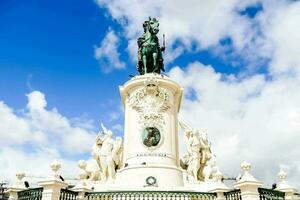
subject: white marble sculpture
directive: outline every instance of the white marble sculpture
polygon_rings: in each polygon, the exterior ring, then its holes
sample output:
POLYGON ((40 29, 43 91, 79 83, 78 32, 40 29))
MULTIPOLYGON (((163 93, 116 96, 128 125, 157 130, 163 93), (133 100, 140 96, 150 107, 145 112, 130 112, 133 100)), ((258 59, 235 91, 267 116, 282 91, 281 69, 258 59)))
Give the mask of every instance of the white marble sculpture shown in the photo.
POLYGON ((204 177, 204 181, 208 181, 212 180, 217 181, 213 179, 216 177, 216 173, 220 171, 216 161, 216 157, 214 156, 213 155, 209 161, 208 161, 206 166, 205 166, 203 171, 204 177))
POLYGON ((94 144, 92 150, 92 155, 93 157, 96 161, 99 167, 100 171, 100 178, 102 182, 113 182, 115 178, 116 174, 116 168, 122 164, 122 139, 118 136, 115 141, 112 137, 113 135, 112 131, 108 129, 101 123, 101 126, 103 131, 104 137, 97 136, 94 144))
POLYGON ((185 123, 183 121, 179 121, 179 124, 182 129, 184 129, 185 134, 185 138, 183 139, 185 140, 186 152, 184 156, 183 155, 182 164, 183 168, 186 168, 188 181, 193 181, 195 182, 200 181, 204 181, 205 179, 204 169, 207 165, 208 162, 211 158, 210 142, 208 140, 206 131, 193 129, 185 123))
POLYGON ((92 169, 90 165, 88 166, 87 162, 84 160, 79 160, 78 162, 78 166, 81 170, 80 174, 79 176, 80 180, 85 180, 96 181, 100 180, 100 170, 98 169, 92 169))
POLYGON ((116 138, 113 144, 113 148, 112 153, 113 159, 115 163, 115 164, 119 169, 123 164, 123 159, 122 161, 123 155, 122 157, 123 151, 123 142, 121 137, 116 137, 116 138))
POLYGON ((51 169, 53 174, 52 177, 56 179, 60 179, 60 176, 58 172, 61 167, 61 163, 56 160, 54 161, 50 164, 51 169))
POLYGON ((187 152, 189 159, 188 165, 187 172, 188 175, 193 177, 195 181, 197 181, 198 173, 198 172, 200 168, 200 162, 201 158, 200 151, 200 139, 198 136, 197 132, 192 131, 188 139, 188 145, 187 152))
POLYGON ((200 169, 198 175, 198 179, 203 181, 204 179, 205 181, 204 169, 207 165, 207 164, 210 160, 212 156, 212 155, 210 147, 211 147, 211 143, 209 142, 206 130, 201 130, 200 132, 199 130, 200 144, 200 152, 201 156, 200 165, 200 169))

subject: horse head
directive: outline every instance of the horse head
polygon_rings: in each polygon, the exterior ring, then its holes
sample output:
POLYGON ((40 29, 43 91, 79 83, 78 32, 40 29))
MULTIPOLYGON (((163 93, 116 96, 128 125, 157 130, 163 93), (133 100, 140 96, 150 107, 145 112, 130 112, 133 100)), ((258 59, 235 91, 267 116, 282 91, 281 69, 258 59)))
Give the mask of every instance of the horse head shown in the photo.
POLYGON ((145 29, 146 30, 147 30, 152 34, 156 35, 159 31, 159 23, 157 19, 156 18, 152 18, 150 16, 148 21, 145 21, 145 23, 143 25, 145 29))

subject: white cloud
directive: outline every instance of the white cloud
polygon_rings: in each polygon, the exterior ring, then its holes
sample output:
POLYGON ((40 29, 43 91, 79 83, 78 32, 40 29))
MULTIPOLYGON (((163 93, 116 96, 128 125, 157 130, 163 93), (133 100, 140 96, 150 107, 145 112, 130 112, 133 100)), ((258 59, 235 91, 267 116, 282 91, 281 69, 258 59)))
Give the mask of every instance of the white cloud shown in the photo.
POLYGON ((274 49, 273 58, 271 65, 271 69, 273 73, 282 73, 286 72, 299 73, 300 59, 299 60, 300 50, 300 28, 299 24, 300 18, 300 1, 292 1, 289 3, 285 3, 285 1, 280 1, 277 3, 271 2, 267 3, 268 9, 261 17, 261 21, 263 22, 265 34, 270 41, 273 45, 274 49))
POLYGON ((47 106, 47 102, 46 102, 44 94, 38 91, 33 91, 33 92, 27 95, 28 99, 28 103, 27 107, 31 110, 38 110, 36 111, 42 110, 47 106))
POLYGON ((31 134, 29 125, 26 122, 26 120, 19 118, 13 113, 12 109, 7 106, 4 102, 0 102, 0 122, 1 120, 0 127, 0 141, 1 146, 7 144, 15 144, 13 143, 19 144, 25 141, 29 140, 31 134))
POLYGON ((292 77, 280 77, 274 80, 266 80, 264 76, 260 75, 255 75, 246 79, 241 80, 234 78, 215 72, 211 66, 205 66, 200 63, 192 63, 184 71, 178 67, 173 68, 170 72, 170 77, 178 81, 187 90, 194 90, 196 98, 192 99, 184 98, 180 114, 182 118, 196 128, 204 128, 208 130, 208 134, 213 144, 213 149, 223 172, 231 176, 236 176, 239 172, 239 163, 245 160, 250 161, 253 165, 255 176, 269 184, 276 181, 276 175, 281 165, 298 166, 290 171, 290 179, 295 183, 299 184, 298 178, 300 174, 299 168, 299 161, 300 148, 296 145, 300 139, 300 128, 299 124, 300 116, 300 83, 299 79, 292 77))
MULTIPOLYGON (((65 175, 73 178, 76 176, 77 164, 71 157, 79 156, 90 152, 96 133, 89 129, 78 126, 72 124, 70 120, 62 115, 54 107, 51 111, 47 109, 47 102, 44 94, 38 91, 34 91, 27 95, 28 99, 27 107, 21 114, 17 113, 3 102, 0 102, 0 142, 1 140, 0 161, 1 175, 11 180, 16 172, 23 169, 28 175, 41 176, 48 176, 49 169, 49 164, 55 159, 61 160, 63 167, 63 171, 65 175)), ((89 121, 84 124, 91 124, 89 121)), ((80 124, 84 123, 82 119, 80 124)))
MULTIPOLYGON (((77 178, 76 175, 78 174, 77 161, 69 160, 61 157, 58 152, 53 149, 49 149, 45 148, 38 150, 32 153, 29 153, 20 149, 13 147, 5 147, 0 149, 0 155, 1 159, 0 164, 1 171, 0 172, 0 178, 7 179, 12 184, 14 183, 15 179, 14 179, 16 172, 24 171, 26 175, 25 180, 29 181, 31 186, 37 186, 37 181, 43 180, 51 174, 50 163, 55 160, 59 160, 62 165, 60 172, 64 178, 73 179, 77 178)), ((66 181, 70 182, 69 180, 66 181)))
POLYGON ((254 29, 253 22, 249 18, 239 15, 238 11, 244 9, 250 5, 255 5, 258 1, 248 0, 232 0, 222 1, 214 0, 208 1, 190 0, 186 1, 176 0, 161 0, 155 1, 147 0, 143 1, 131 0, 96 0, 99 6, 107 8, 111 16, 118 21, 123 28, 127 39, 129 42, 128 49, 132 58, 136 59, 136 38, 143 32, 142 25, 143 21, 150 16, 159 18, 160 22, 160 29, 159 38, 162 38, 162 33, 166 34, 167 44, 167 57, 166 61, 171 61, 185 51, 192 51, 192 44, 195 46, 197 51, 218 46, 221 39, 227 38, 231 38, 237 53, 245 49, 250 52, 249 43, 259 42, 254 40, 258 30, 254 29))
POLYGON ((149 16, 158 17, 160 21, 160 28, 159 39, 165 33, 167 41, 167 50, 165 58, 166 62, 170 62, 185 52, 207 49, 214 51, 220 58, 224 58, 224 61, 230 61, 234 64, 236 56, 245 60, 246 67, 252 71, 271 60, 271 70, 275 73, 290 70, 295 70, 299 61, 298 57, 299 53, 299 28, 298 23, 299 19, 300 1, 295 1, 281 0, 275 2, 271 0, 232 0, 222 1, 214 0, 208 1, 190 0, 186 1, 174 0, 161 0, 155 1, 147 0, 143 1, 131 0, 96 0, 99 6, 107 8, 111 16, 118 21, 124 30, 124 34, 128 42, 128 51, 133 61, 136 61, 136 54, 137 48, 136 39, 143 32, 142 25, 143 21, 149 16), (253 6, 262 4, 262 10, 253 18, 240 14, 240 11, 244 11, 248 6, 253 6), (220 44, 220 40, 228 38, 232 41, 231 52, 228 56, 225 52, 229 49, 220 44))
POLYGON ((223 171, 233 176, 238 174, 240 162, 246 159, 253 163, 255 176, 269 184, 275 181, 279 168, 283 166, 289 166, 290 181, 299 185, 300 167, 300 149, 297 144, 300 139, 300 85, 300 43, 300 31, 299 27, 300 15, 300 2, 285 0, 274 1, 270 0, 250 0, 208 1, 190 0, 186 1, 174 0, 145 1, 129 0, 96 0, 99 6, 107 8, 111 16, 119 22, 129 43, 128 50, 134 59, 137 47, 135 41, 142 31, 142 23, 149 15, 160 19, 160 34, 166 33, 168 52, 165 60, 171 61, 185 52, 192 51, 211 50, 217 56, 227 61, 238 62, 246 61, 245 66, 238 75, 217 73, 213 68, 215 66, 205 66, 198 62, 190 63, 184 71, 179 67, 173 67, 170 72, 170 76, 181 83, 187 93, 183 101, 181 114, 186 121, 196 128, 202 127, 207 129, 223 171), (239 11, 243 11, 249 6, 259 5, 263 8, 253 17, 241 15, 239 11), (269 72, 263 75, 256 74, 254 69, 249 75, 248 71, 262 66, 269 72), (228 38, 233 42, 228 47, 220 45, 220 40, 228 38), (230 54, 224 54, 230 49, 230 54), (196 98, 187 98, 192 95, 196 98))
POLYGON ((123 136, 123 129, 124 129, 123 125, 119 124, 114 124, 116 125, 113 125, 111 129, 116 133, 118 134, 116 135, 120 135, 123 136))
POLYGON ((118 53, 119 39, 118 37, 113 30, 110 30, 102 41, 100 45, 100 46, 95 48, 95 58, 98 60, 101 67, 104 72, 109 72, 113 70, 114 69, 119 69, 117 70, 124 69, 125 67, 125 63, 120 60, 120 54, 118 53))

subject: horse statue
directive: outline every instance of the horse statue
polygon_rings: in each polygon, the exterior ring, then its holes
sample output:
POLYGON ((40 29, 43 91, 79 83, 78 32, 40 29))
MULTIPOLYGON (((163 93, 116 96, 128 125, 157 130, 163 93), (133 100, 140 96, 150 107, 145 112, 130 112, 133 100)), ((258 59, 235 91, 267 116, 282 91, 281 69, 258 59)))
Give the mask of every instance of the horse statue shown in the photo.
POLYGON ((159 23, 157 19, 149 17, 149 20, 146 20, 143 24, 144 32, 142 36, 137 41, 139 49, 138 50, 138 62, 137 67, 140 74, 141 75, 148 73, 156 73, 160 74, 160 70, 164 71, 164 67, 162 53, 165 49, 165 45, 162 47, 160 47, 158 37, 156 36, 159 31, 159 23))

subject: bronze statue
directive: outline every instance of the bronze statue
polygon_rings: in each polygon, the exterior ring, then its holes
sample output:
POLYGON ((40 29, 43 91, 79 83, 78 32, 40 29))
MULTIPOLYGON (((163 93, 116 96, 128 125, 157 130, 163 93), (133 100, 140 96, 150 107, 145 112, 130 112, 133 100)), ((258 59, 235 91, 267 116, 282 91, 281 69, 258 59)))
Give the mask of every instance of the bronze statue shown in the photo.
POLYGON ((160 47, 158 37, 156 36, 159 30, 159 23, 157 19, 149 17, 149 20, 146 20, 143 24, 144 32, 141 37, 139 37, 137 42, 138 44, 138 62, 137 67, 140 74, 141 75, 145 74, 146 73, 156 73, 160 74, 161 70, 164 71, 164 68, 162 52, 164 52, 166 46, 160 47))

